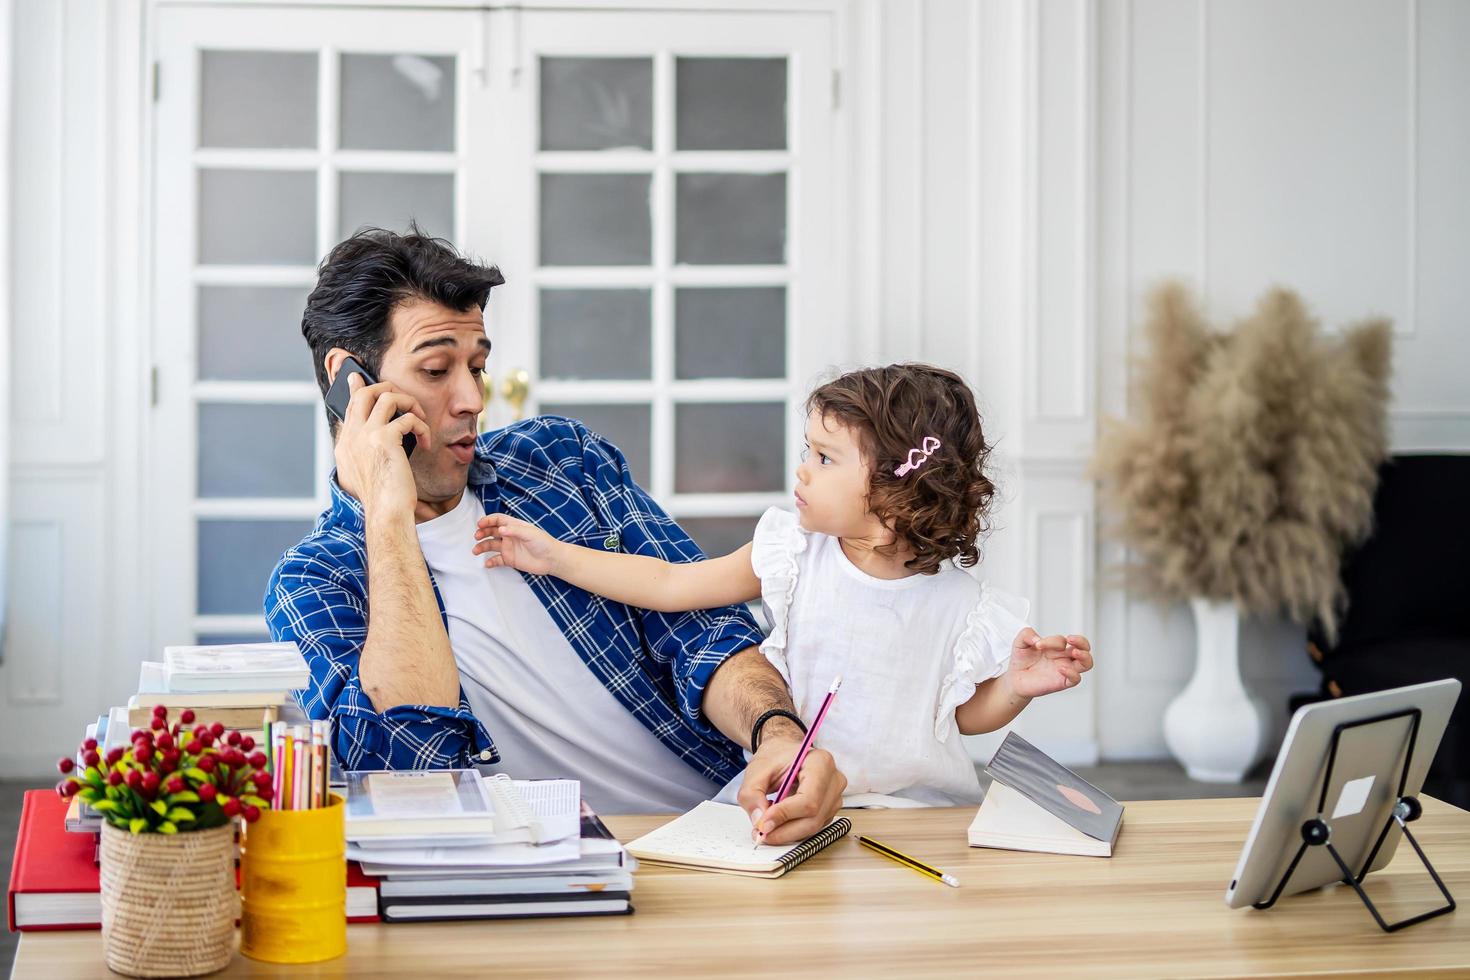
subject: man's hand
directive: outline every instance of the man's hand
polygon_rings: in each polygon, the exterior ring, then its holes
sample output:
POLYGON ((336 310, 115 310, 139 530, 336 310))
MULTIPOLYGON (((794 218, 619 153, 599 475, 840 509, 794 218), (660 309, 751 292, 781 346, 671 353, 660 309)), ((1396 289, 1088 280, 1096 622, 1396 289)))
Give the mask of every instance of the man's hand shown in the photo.
POLYGON ((503 513, 485 515, 478 522, 473 553, 488 555, 484 563, 486 567, 509 567, 532 575, 558 574, 557 554, 562 542, 531 524, 503 513))
POLYGON ((1093 660, 1089 641, 1082 635, 1058 635, 1042 637, 1028 626, 1019 632, 1014 639, 1007 679, 1011 691, 1019 697, 1032 698, 1065 690, 1080 683, 1082 673, 1093 668, 1093 660))
POLYGON ((759 749, 749 762, 737 799, 752 821, 752 838, 770 844, 785 844, 798 842, 821 830, 831 822, 840 807, 847 780, 837 768, 832 755, 824 750, 814 748, 807 754, 794 791, 778 804, 769 803, 768 796, 778 791, 787 770, 798 754, 802 742, 796 725, 789 726, 796 738, 776 729, 776 722, 770 722, 760 742, 759 749))
POLYGON ((420 447, 429 448, 430 430, 423 418, 424 412, 415 398, 395 390, 385 381, 366 387, 358 374, 347 379, 351 395, 346 416, 341 422, 334 451, 338 481, 343 490, 360 501, 366 512, 399 512, 412 516, 417 499, 416 482, 402 445, 403 437, 412 431, 420 447))

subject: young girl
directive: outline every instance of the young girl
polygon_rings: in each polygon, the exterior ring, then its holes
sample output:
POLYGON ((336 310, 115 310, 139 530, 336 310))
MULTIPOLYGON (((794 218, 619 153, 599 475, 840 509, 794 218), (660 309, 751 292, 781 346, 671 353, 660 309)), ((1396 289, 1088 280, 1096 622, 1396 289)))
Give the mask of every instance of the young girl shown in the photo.
POLYGON ((760 649, 785 678, 800 716, 810 725, 835 676, 843 683, 817 739, 848 779, 848 794, 884 794, 895 804, 946 805, 979 802, 977 771, 957 735, 994 731, 1013 720, 1032 698, 1073 687, 1093 664, 1088 639, 1079 635, 1041 637, 1025 623, 1029 604, 978 582, 958 566, 975 566, 994 486, 984 473, 988 453, 973 395, 958 375, 926 365, 904 364, 852 372, 816 389, 807 399, 806 451, 796 472, 795 511, 772 508, 759 520, 752 542, 726 557, 686 564, 580 548, 501 513, 480 520, 474 553, 490 555, 484 564, 553 576, 617 601, 670 613, 762 599, 771 630, 760 649))

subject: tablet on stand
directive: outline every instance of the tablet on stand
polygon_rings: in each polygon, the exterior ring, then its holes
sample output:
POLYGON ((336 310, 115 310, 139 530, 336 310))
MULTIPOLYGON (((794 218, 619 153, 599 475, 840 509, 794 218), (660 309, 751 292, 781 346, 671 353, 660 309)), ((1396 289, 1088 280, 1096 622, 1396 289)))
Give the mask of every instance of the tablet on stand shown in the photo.
POLYGON ((1269 909, 1281 897, 1339 882, 1352 886, 1382 930, 1391 932, 1454 910, 1455 902, 1408 827, 1422 813, 1417 797, 1460 691, 1460 681, 1449 679, 1304 706, 1293 718, 1225 899, 1232 908, 1269 909), (1362 887, 1365 876, 1389 864, 1400 837, 1407 838, 1447 904, 1394 923, 1387 922, 1362 887))

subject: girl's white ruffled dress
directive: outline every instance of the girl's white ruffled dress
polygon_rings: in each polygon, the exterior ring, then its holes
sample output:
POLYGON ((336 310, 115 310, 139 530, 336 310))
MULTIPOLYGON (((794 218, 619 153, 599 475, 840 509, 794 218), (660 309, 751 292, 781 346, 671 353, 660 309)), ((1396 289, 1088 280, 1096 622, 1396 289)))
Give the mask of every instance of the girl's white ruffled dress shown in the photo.
POLYGON ((761 583, 762 600, 771 633, 759 648, 787 681, 800 716, 812 720, 836 675, 844 682, 815 742, 832 754, 848 781, 847 799, 869 793, 898 798, 892 804, 950 805, 979 803, 981 794, 974 763, 964 749, 953 711, 973 695, 977 685, 1006 671, 1014 638, 1027 624, 1028 602, 985 585, 951 562, 935 574, 888 580, 871 577, 851 563, 834 537, 801 529, 796 514, 773 507, 762 516, 753 538, 752 566, 761 583))

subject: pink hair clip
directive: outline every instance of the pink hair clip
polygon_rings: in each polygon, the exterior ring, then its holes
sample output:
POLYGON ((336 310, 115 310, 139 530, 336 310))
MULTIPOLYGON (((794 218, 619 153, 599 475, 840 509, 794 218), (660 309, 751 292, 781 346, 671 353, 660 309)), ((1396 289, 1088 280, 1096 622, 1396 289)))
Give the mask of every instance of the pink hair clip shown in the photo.
POLYGON ((938 438, 931 436, 926 436, 921 445, 910 450, 907 457, 907 461, 894 470, 894 475, 901 478, 910 472, 918 469, 936 451, 942 446, 941 442, 938 438))

